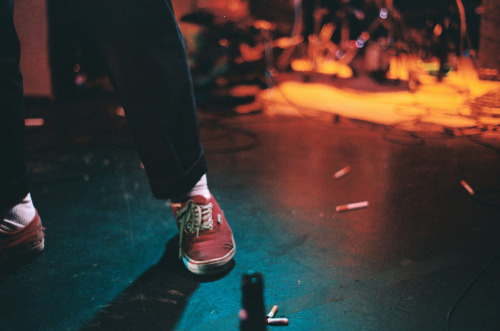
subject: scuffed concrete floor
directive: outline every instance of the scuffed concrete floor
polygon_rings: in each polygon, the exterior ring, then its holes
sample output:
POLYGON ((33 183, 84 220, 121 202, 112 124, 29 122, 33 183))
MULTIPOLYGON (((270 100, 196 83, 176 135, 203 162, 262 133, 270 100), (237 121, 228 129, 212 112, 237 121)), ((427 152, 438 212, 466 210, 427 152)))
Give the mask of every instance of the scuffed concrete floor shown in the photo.
POLYGON ((177 259, 177 230, 167 202, 153 199, 124 119, 116 114, 117 101, 108 97, 93 97, 58 112, 52 104, 28 105, 28 117, 45 117, 45 126, 28 128, 28 142, 34 183, 32 195, 47 230, 45 251, 35 261, 12 270, 3 270, 0 285, 0 330, 237 330, 241 295, 241 276, 250 269, 264 274, 265 306, 279 305, 278 316, 287 316, 291 324, 282 330, 443 330, 448 323, 451 330, 496 330, 500 328, 500 295, 499 226, 500 158, 497 132, 470 131, 458 136, 443 130, 420 130, 416 132, 314 112, 290 116, 264 114, 234 117, 200 111, 201 132, 209 163, 208 183, 223 208, 236 236, 237 250, 234 267, 221 277, 202 278, 189 275, 177 259), (337 205, 368 200, 368 208, 336 213, 337 205), (332 174, 346 166, 352 167, 348 174, 336 180, 332 174), (472 197, 459 182, 464 179, 477 193, 472 197))

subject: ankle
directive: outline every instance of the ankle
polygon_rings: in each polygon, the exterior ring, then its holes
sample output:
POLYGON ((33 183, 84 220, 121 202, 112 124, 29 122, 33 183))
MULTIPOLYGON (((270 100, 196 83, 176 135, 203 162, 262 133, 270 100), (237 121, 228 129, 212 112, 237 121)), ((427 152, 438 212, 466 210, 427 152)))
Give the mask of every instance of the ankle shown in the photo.
POLYGON ((30 193, 29 193, 14 206, 10 209, 3 212, 0 219, 0 230, 10 232, 18 230, 24 227, 32 221, 36 214, 36 211, 32 201, 30 193))
POLYGON ((206 200, 210 199, 211 195, 210 190, 209 192, 207 181, 207 177, 205 173, 190 191, 183 195, 175 198, 171 200, 173 204, 174 203, 181 203, 186 201, 195 196, 203 196, 206 200))
POLYGON ((200 179, 197 183, 188 194, 190 197, 197 196, 202 196, 207 199, 209 199, 211 195, 209 189, 208 190, 207 177, 205 173, 200 179))

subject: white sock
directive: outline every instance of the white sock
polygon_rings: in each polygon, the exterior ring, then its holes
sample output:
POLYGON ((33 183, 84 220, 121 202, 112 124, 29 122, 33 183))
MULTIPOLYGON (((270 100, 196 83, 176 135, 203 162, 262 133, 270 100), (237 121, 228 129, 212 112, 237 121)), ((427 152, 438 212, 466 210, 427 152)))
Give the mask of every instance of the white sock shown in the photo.
POLYGON ((211 197, 210 191, 209 191, 207 183, 207 178, 206 174, 201 177, 201 178, 189 193, 188 192, 189 197, 196 196, 200 196, 200 195, 208 199, 211 197))
POLYGON ((32 202, 30 192, 28 195, 16 205, 1 216, 2 218, 0 221, 0 230, 7 232, 12 232, 20 229, 24 227, 32 221, 36 214, 36 211, 32 202))
POLYGON ((186 201, 190 199, 190 197, 197 196, 202 196, 208 200, 211 196, 207 183, 207 178, 206 174, 201 177, 201 178, 190 191, 183 195, 172 199, 171 200, 172 203, 180 203, 186 201))

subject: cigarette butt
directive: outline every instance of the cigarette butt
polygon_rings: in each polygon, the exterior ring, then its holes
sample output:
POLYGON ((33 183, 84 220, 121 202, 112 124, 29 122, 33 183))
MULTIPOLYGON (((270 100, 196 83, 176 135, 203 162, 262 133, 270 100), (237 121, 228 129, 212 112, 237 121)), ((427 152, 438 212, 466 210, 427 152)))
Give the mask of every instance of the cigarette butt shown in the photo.
POLYGON ((125 117, 125 113, 124 108, 120 106, 121 107, 117 107, 115 111, 115 114, 121 117, 125 117))
POLYGON ((351 168, 350 166, 347 166, 342 169, 336 172, 333 176, 336 180, 337 179, 343 176, 349 172, 350 172, 351 168))
POLYGON ((269 318, 266 320, 266 324, 272 326, 286 326, 289 324, 289 320, 286 318, 269 318))
POLYGON ((362 201, 364 202, 360 202, 352 203, 344 205, 340 205, 336 207, 336 211, 339 212, 357 209, 364 208, 368 207, 368 201, 362 201))
POLYGON ((43 126, 44 124, 44 119, 42 118, 32 118, 28 119, 25 119, 25 126, 31 126, 29 127, 38 126, 43 126))
POLYGON ((268 318, 273 318, 278 310, 278 306, 276 305, 274 305, 271 310, 267 315, 268 318))
POLYGON ((462 186, 467 190, 470 195, 474 195, 475 193, 473 189, 464 181, 466 180, 462 180, 461 183, 462 186))

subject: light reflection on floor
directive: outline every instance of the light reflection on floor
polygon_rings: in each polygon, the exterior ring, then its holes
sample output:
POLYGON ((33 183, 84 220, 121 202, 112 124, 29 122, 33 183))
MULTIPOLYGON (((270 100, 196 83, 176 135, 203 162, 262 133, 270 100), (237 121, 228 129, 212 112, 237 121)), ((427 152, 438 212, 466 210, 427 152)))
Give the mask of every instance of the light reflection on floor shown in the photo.
POLYGON ((372 91, 353 88, 354 84, 361 85, 367 81, 367 77, 351 78, 349 83, 338 81, 286 81, 261 92, 257 98, 263 103, 266 114, 273 115, 279 114, 296 115, 302 115, 306 113, 329 113, 352 119, 391 126, 405 124, 408 129, 419 131, 422 126, 410 126, 409 123, 417 123, 432 124, 451 129, 459 129, 500 125, 500 82, 478 80, 477 73, 464 69, 460 71, 451 72, 439 83, 435 77, 427 76, 423 78, 415 91, 406 89, 395 91, 372 91), (489 105, 479 104, 481 97, 490 94, 498 96, 489 105))

